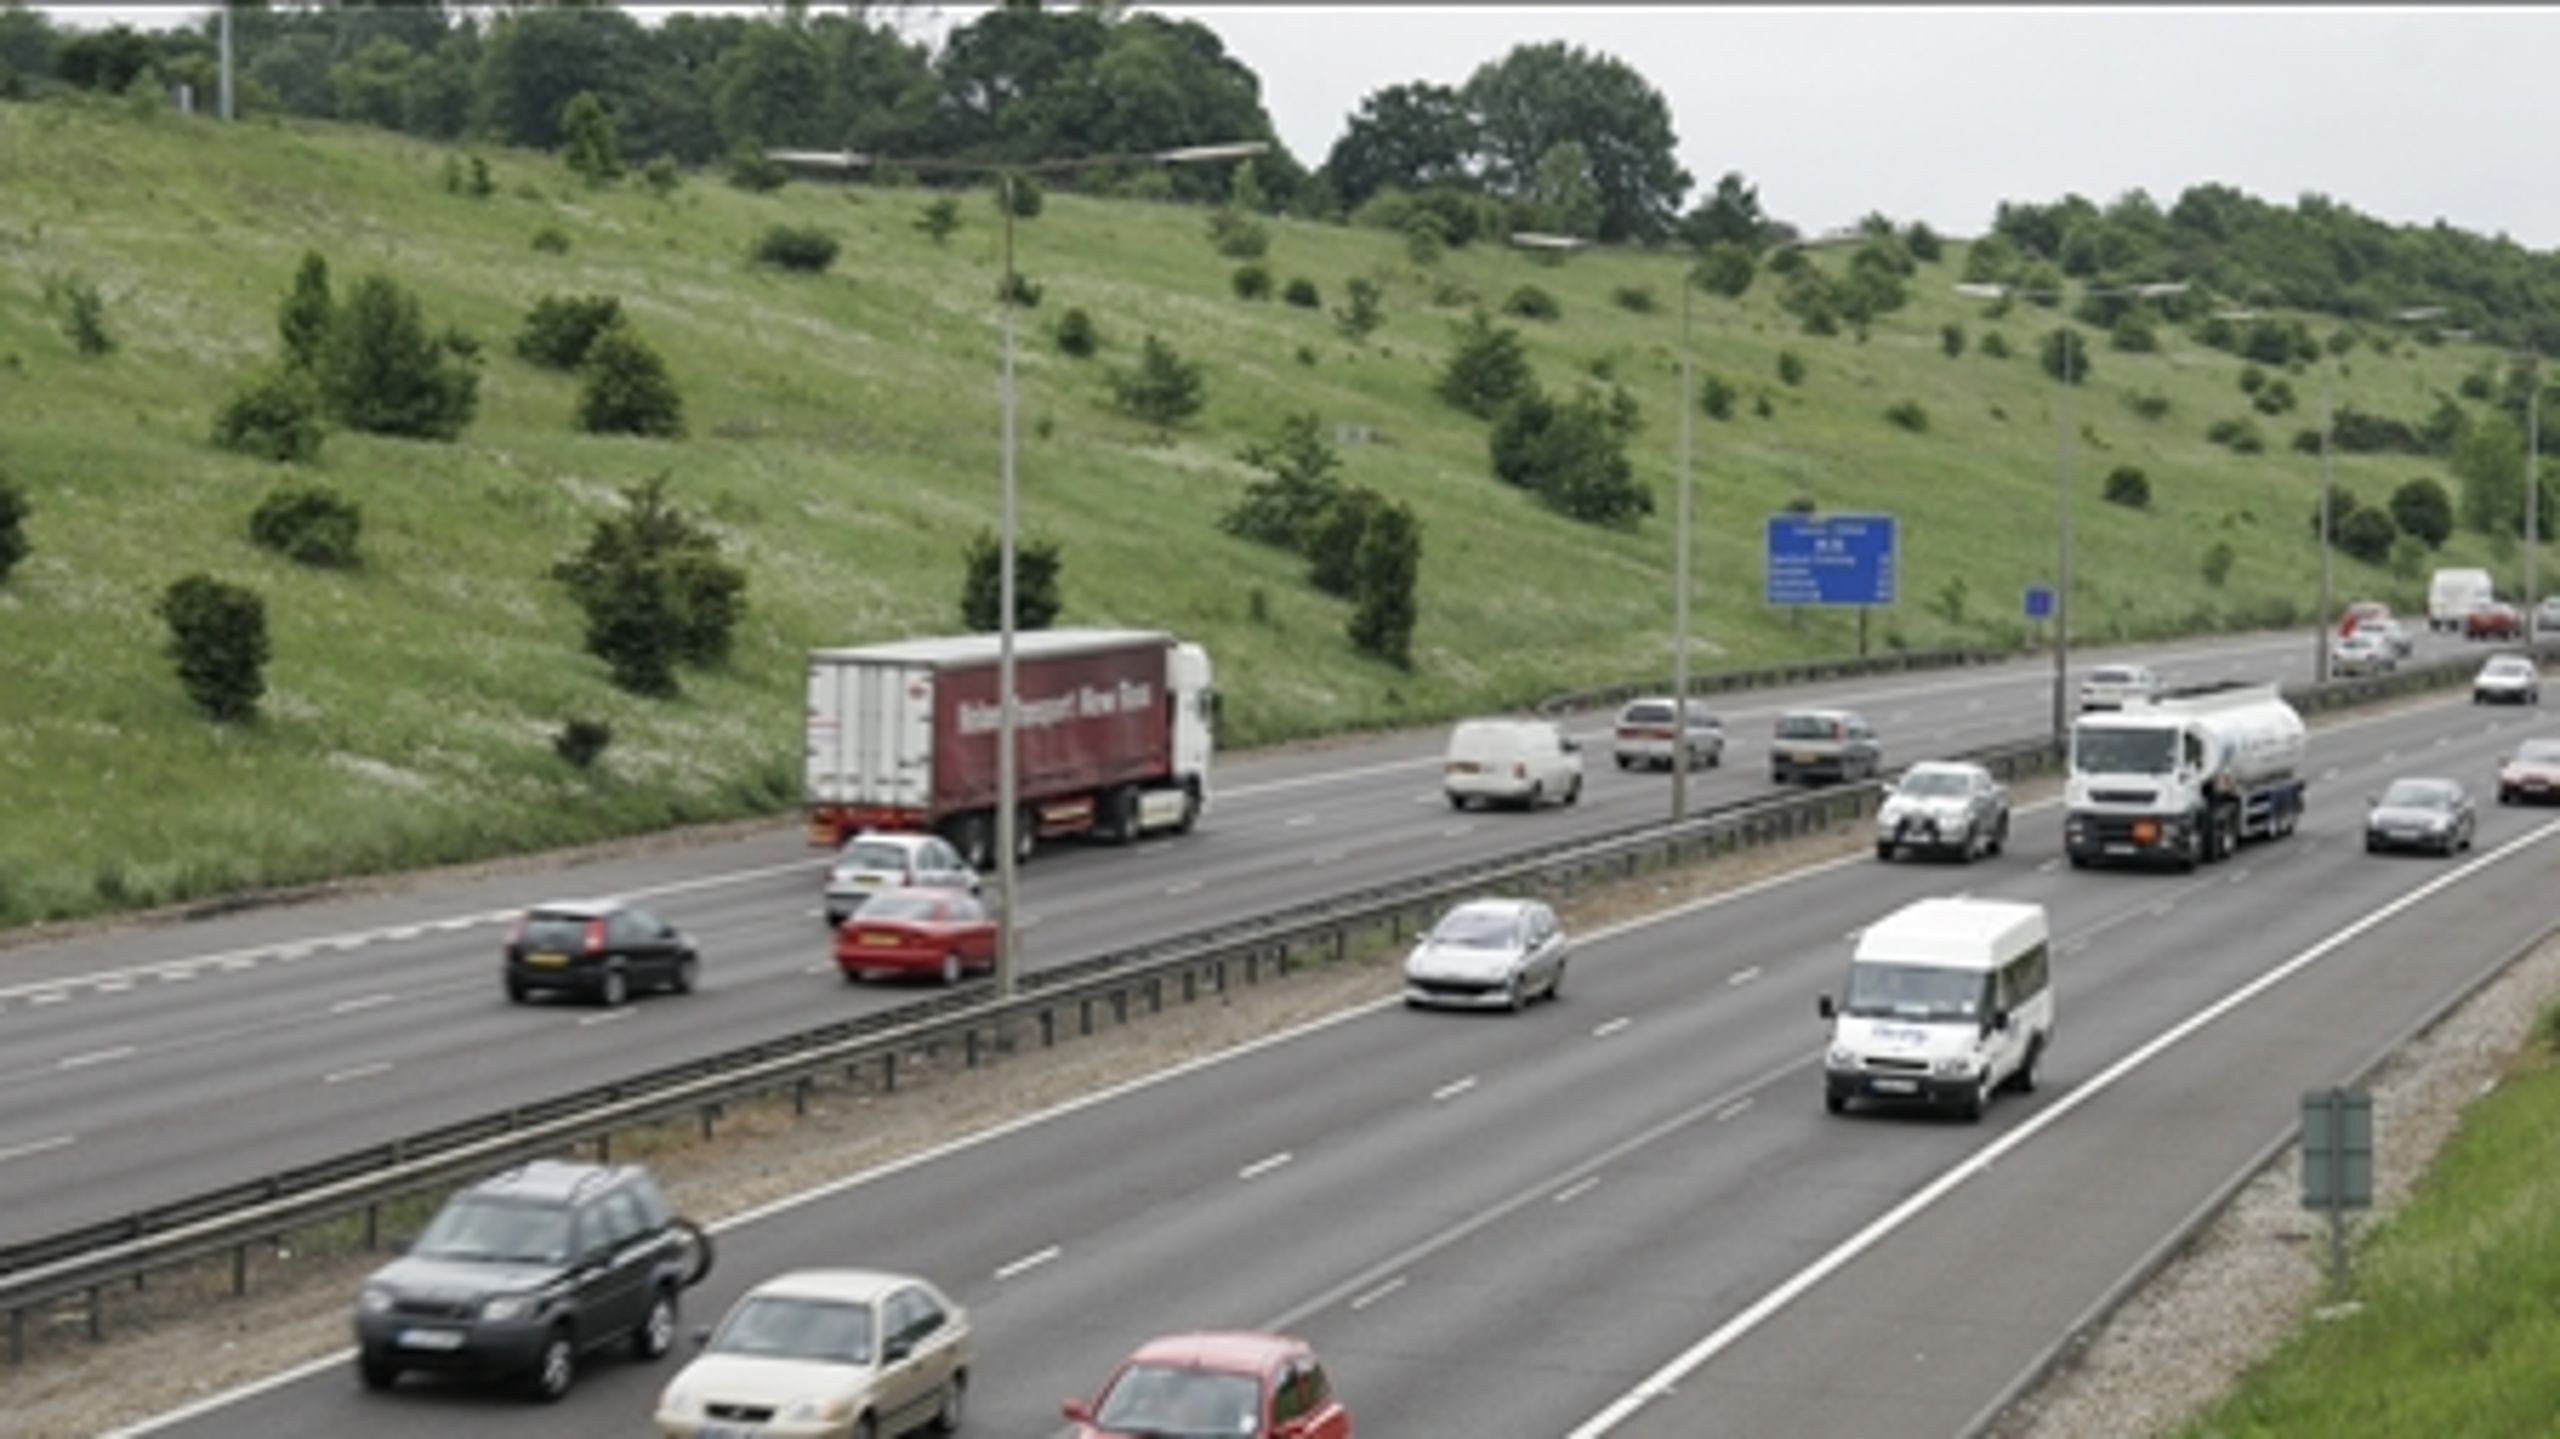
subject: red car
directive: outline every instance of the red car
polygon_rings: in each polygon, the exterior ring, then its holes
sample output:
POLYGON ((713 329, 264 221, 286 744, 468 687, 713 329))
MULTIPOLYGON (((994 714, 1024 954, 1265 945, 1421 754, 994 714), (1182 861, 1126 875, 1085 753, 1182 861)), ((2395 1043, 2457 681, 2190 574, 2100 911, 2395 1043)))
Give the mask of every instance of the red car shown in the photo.
POLYGON ((2501 768, 2498 778, 2498 798, 2501 805, 2527 801, 2546 802, 2560 798, 2560 739, 2527 739, 2501 768))
POLYGON ((2377 601, 2359 601, 2348 605, 2342 615, 2338 630, 2341 636, 2352 633, 2365 619, 2390 619, 2391 615, 2387 605, 2377 601))
POLYGON ((2465 639, 2476 640, 2520 637, 2522 633, 2522 618, 2515 606, 2502 602, 2492 602, 2474 608, 2467 613, 2464 622, 2465 639))
POLYGON ((1141 1347, 1117 1369, 1095 1400, 1069 1399, 1063 1405, 1065 1416, 1077 1424, 1077 1439, 1135 1439, 1136 1435, 1233 1436, 1237 1439, 1354 1439, 1351 1413, 1333 1396, 1324 1368, 1306 1342, 1285 1335, 1213 1331, 1158 1338, 1141 1347))
POLYGON ((915 889, 883 892, 842 923, 836 931, 835 958, 849 984, 876 973, 935 975, 945 985, 955 984, 969 971, 992 971, 996 963, 997 924, 978 900, 964 891, 915 889))

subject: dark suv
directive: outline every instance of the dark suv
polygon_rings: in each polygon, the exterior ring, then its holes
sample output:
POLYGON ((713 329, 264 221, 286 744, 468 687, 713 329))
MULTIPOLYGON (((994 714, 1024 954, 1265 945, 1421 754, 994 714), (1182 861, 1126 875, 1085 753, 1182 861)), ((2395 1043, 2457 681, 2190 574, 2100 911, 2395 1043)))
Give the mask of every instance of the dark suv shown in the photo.
POLYGON ((562 901, 533 906, 520 917, 504 949, 505 988, 510 999, 521 1003, 538 991, 563 990, 613 1006, 623 1005, 637 986, 646 985, 685 995, 694 989, 698 975, 698 953, 690 938, 649 911, 611 901, 562 901))
POLYGON ((538 1399, 556 1400, 569 1392, 581 1355, 620 1341, 642 1361, 661 1358, 676 1340, 679 1292, 708 1273, 712 1251, 697 1225, 673 1216, 653 1179, 641 1168, 538 1160, 455 1193, 402 1257, 371 1275, 361 1293, 355 1319, 359 1375, 367 1388, 389 1388, 408 1370, 512 1377, 538 1399))

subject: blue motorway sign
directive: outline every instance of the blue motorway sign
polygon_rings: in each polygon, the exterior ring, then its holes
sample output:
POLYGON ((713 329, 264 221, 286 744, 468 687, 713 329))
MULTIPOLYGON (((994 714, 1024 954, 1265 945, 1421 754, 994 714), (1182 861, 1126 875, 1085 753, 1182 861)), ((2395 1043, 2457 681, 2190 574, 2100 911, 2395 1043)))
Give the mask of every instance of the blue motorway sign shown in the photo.
POLYGON ((2043 620, 2051 617, 2055 607, 2055 592, 2051 587, 2044 585, 2030 585, 2024 589, 2023 607, 2024 617, 2030 620, 2043 620))
POLYGON ((1887 515, 1807 516, 1793 513, 1770 516, 1766 523, 1765 600, 1774 605, 1872 606, 1893 604, 1896 590, 1898 535, 1895 518, 1887 515))

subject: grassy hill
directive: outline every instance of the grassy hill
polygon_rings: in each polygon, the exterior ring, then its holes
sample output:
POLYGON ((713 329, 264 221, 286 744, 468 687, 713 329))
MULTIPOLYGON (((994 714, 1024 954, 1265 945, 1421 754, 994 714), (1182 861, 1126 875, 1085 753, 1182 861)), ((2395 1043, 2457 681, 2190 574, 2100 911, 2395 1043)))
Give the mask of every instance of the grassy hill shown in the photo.
MULTIPOLYGON (((788 809, 797 800, 802 651, 955 628, 963 545, 997 508, 997 215, 981 194, 943 247, 918 231, 919 193, 800 185, 757 196, 699 177, 663 200, 636 186, 587 189, 546 155, 497 153, 493 196, 447 194, 442 149, 378 132, 271 120, 232 126, 71 100, 0 110, 0 466, 31 494, 33 555, 0 590, 0 923, 555 843, 686 820, 788 809), (339 287, 380 268, 485 345, 479 417, 457 444, 333 434, 309 475, 362 503, 364 563, 347 573, 301 569, 249 543, 247 514, 286 471, 212 448, 210 413, 237 374, 276 353, 274 310, 306 248, 326 254, 339 287), (662 471, 750 572, 750 611, 731 662, 663 704, 620 695, 580 648, 577 612, 546 574, 627 485, 662 471), (586 437, 572 428, 573 381, 517 360, 509 342, 540 295, 615 293, 683 388, 692 437, 677 443, 586 437), (262 720, 233 730, 200 721, 172 678, 152 601, 173 578, 202 569, 263 593, 275 645, 262 720), (750 267, 746 249, 772 223, 820 225, 845 243, 834 270, 816 278, 750 267), (119 349, 84 359, 64 337, 53 281, 96 283, 119 349), (617 737, 597 777, 570 771, 548 741, 570 715, 609 719, 617 737), (545 227, 570 240, 565 254, 531 247, 545 227)), ((1063 547, 1064 622, 1159 625, 1207 642, 1228 700, 1229 744, 1432 719, 1669 670, 1670 494, 1678 422, 1678 267, 1664 256, 1588 254, 1558 265, 1479 245, 1418 269, 1391 235, 1275 220, 1272 273, 1315 280, 1330 308, 1359 274, 1384 286, 1386 323, 1364 343, 1343 339, 1324 312, 1235 299, 1200 210, 1059 194, 1018 232, 1019 267, 1044 293, 1022 331, 1021 525, 1063 547), (1555 294, 1561 319, 1517 322, 1550 389, 1607 366, 1644 407, 1633 458, 1661 513, 1624 533, 1570 523, 1489 477, 1485 426, 1438 402, 1431 387, 1469 292, 1494 305, 1524 282, 1555 294), (1347 607, 1306 587, 1297 561, 1214 528, 1251 475, 1235 452, 1310 409, 1344 436, 1345 477, 1410 502, 1424 525, 1419 624, 1410 674, 1357 656, 1343 636, 1347 607), (1158 332, 1207 373, 1208 408, 1167 443, 1109 409, 1106 373, 1158 332), (1069 305, 1092 311, 1106 344, 1092 361, 1061 355, 1047 330, 1069 305), (1649 314, 1613 302, 1630 286, 1652 289, 1649 314)), ((1997 323, 1954 293, 1959 246, 1864 340, 1802 336, 1765 279, 1740 302, 1698 298, 1698 364, 1739 391, 1732 419, 1698 422, 1696 667, 1717 669, 1851 647, 1848 616, 1774 614, 1758 603, 1760 522, 1794 497, 1903 517, 1903 603, 1876 619, 1877 644, 2017 643, 2017 590, 2051 568, 2058 392, 2032 358, 2052 315, 2026 306, 1997 323), (1884 418, 1903 399, 1927 410, 1922 434, 1884 418), (1940 353, 1945 321, 1974 340, 1961 359, 1940 353), (1805 361, 1800 385, 1776 378, 1782 349, 1805 361), (1996 328, 2013 357, 1980 352, 1996 328)), ((2264 421, 2268 453, 2244 458, 2202 438, 2212 420, 2248 413, 2234 360, 2165 330, 2159 355, 2107 352, 2076 402, 2078 632, 2120 639, 2289 619, 2316 596, 2316 463, 2285 446, 2305 414, 2264 421), (2149 513, 2099 503, 2102 475, 2122 463, 2148 471, 2149 513), (2207 588, 2197 562, 2216 538, 2238 555, 2227 586, 2207 588), (2169 398, 2158 422, 2126 406, 2134 390, 2169 398)), ((2482 354, 2401 344, 2395 357, 2352 351, 2341 400, 2416 421, 2482 354)), ((2433 461, 2340 458, 2339 478, 2373 502, 2433 461)), ((2341 560, 2339 589, 2413 601, 2417 584, 2341 560)))

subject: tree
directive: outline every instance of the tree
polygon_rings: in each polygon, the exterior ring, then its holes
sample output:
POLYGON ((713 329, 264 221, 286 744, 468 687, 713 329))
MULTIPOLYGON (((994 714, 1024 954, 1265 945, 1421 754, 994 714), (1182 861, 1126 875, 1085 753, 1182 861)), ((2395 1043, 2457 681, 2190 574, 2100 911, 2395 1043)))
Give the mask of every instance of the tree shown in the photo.
MULTIPOLYGON (((582 6, 510 8, 498 14, 489 27, 479 74, 482 107, 489 127, 506 143, 547 150, 560 145, 567 106, 581 93, 622 98, 647 68, 639 62, 649 47, 648 32, 620 7, 582 6)), ((706 140, 714 133, 706 123, 701 127, 706 140)))
POLYGON ((2324 522, 2320 501, 2316 497, 2308 513, 2308 529, 2315 539, 2322 533, 2324 524, 2334 543, 2348 518, 2362 508, 2361 501, 2350 490, 2333 482, 2328 488, 2328 507, 2324 522))
POLYGON ((2369 564, 2379 564, 2388 559, 2393 545, 2399 536, 2398 528, 2385 509, 2378 507, 2360 507, 2335 531, 2338 546, 2352 556, 2369 564))
POLYGON ((327 486, 283 486, 265 498, 252 514, 249 529, 252 541, 302 564, 323 567, 347 567, 356 564, 362 514, 358 506, 327 486))
POLYGON ((1333 312, 1337 328, 1347 337, 1356 340, 1364 339, 1382 323, 1381 290, 1375 282, 1364 276, 1354 276, 1346 284, 1347 304, 1333 312))
POLYGON ((1534 381, 1519 332, 1509 326, 1496 326, 1481 308, 1459 327, 1456 344, 1437 382, 1436 391, 1446 402, 1479 419, 1493 419, 1508 402, 1532 386, 1534 381))
POLYGON ((2079 331, 2066 326, 2048 332, 2041 346, 2040 359, 2045 373, 2053 378, 2075 386, 2086 384, 2092 367, 2085 340, 2079 331))
POLYGON ((1421 545, 1420 526, 1409 507, 1401 503, 1382 503, 1370 513, 1358 543, 1355 558, 1354 610, 1348 621, 1348 633, 1356 647, 1403 669, 1411 669, 1411 637, 1417 616, 1416 596, 1421 545))
POLYGON ((610 295, 565 296, 546 294, 533 304, 514 343, 514 352, 531 363, 554 369, 573 370, 584 361, 597 338, 623 318, 618 298, 610 295))
POLYGON ((1653 508, 1651 492, 1635 482, 1621 436, 1604 406, 1587 394, 1561 405, 1534 388, 1513 401, 1497 419, 1489 441, 1495 477, 1535 493, 1550 507, 1575 519, 1604 524, 1629 524, 1653 508))
POLYGON ((1610 242, 1656 239, 1667 235, 1692 178, 1678 164, 1668 105, 1650 83, 1622 61, 1557 42, 1514 47, 1503 59, 1481 66, 1466 83, 1461 97, 1479 119, 1484 177, 1494 193, 1515 197, 1533 195, 1539 163, 1559 142, 1579 142, 1588 150, 1591 180, 1602 205, 1597 237, 1610 242))
POLYGON ((1264 472, 1266 477, 1250 482, 1240 502, 1220 518, 1220 528, 1239 537, 1307 554, 1316 526, 1342 490, 1336 474, 1342 464, 1338 453, 1324 437, 1319 417, 1312 411, 1285 416, 1276 439, 1249 443, 1238 458, 1264 472))
POLYGON ((745 614, 746 575, 720 558, 717 536, 674 507, 667 494, 668 477, 663 472, 643 484, 623 488, 624 509, 597 519, 582 550, 552 567, 551 576, 566 587, 587 617, 586 648, 609 665, 613 683, 633 693, 659 697, 677 692, 676 662, 711 665, 726 659, 735 627, 745 614))
MULTIPOLYGON (((1015 553, 1015 630, 1042 630, 1051 626, 1062 607, 1059 584, 1060 552, 1055 542, 1017 541, 1015 553)), ((994 532, 982 529, 971 541, 966 552, 961 611, 963 626, 972 632, 993 633, 1002 629, 1001 544, 994 532)))
POLYGON ((2225 584, 2236 559, 2236 553, 2228 541, 2216 541, 2205 553, 2200 563, 2202 576, 2211 587, 2220 588, 2225 584))
POLYGON ((929 203, 915 222, 917 228, 927 234, 935 246, 943 245, 960 224, 959 204, 953 196, 942 196, 929 203))
POLYGON ((1204 403, 1203 382, 1199 365, 1183 360, 1175 350, 1152 332, 1144 337, 1140 362, 1136 370, 1115 372, 1111 381, 1116 403, 1125 413, 1156 426, 1161 434, 1195 416, 1204 403))
POLYGON ((388 277, 375 272, 359 280, 338 312, 322 352, 321 387, 331 415, 350 428, 371 433, 443 440, 455 438, 469 422, 476 408, 478 375, 469 362, 449 342, 428 337, 416 298, 388 277))
POLYGON ((1681 219, 1680 237, 1695 249, 1704 250, 1721 244, 1738 247, 1747 259, 1765 243, 1768 220, 1759 203, 1756 187, 1749 185, 1739 172, 1728 172, 1718 180, 1713 194, 1681 219))
POLYGON ((613 121, 599 97, 593 91, 581 91, 565 105, 561 118, 563 158, 568 168, 594 186, 619 178, 624 171, 613 121))
POLYGON ((1343 598, 1355 597, 1360 581, 1359 555, 1372 517, 1386 506, 1382 494, 1366 486, 1345 486, 1338 489, 1325 509, 1316 517, 1307 537, 1305 550, 1310 563, 1309 582, 1323 593, 1343 598))
POLYGON ((603 330, 590 347, 582 365, 577 417, 579 428, 590 433, 616 433, 655 438, 680 438, 685 433, 681 397, 658 353, 624 324, 616 323, 603 330))
POLYGON ((278 364, 252 372, 216 412, 211 440, 223 449, 281 463, 308 461, 316 456, 325 437, 321 415, 321 398, 308 372, 278 364))
POLYGON ((828 127, 828 66, 819 38, 811 28, 796 24, 753 24, 718 60, 711 107, 720 141, 727 150, 819 144, 838 133, 828 127))
POLYGON ((1470 184, 1475 150, 1475 123, 1462 97, 1451 87, 1422 82, 1390 86, 1366 96, 1327 156, 1324 171, 1346 208, 1355 208, 1389 186, 1414 191, 1445 183, 1470 184))
POLYGON ((210 719, 235 724, 253 719, 264 691, 263 668, 271 654, 263 600, 253 592, 198 573, 172 583, 157 602, 156 611, 170 629, 169 652, 188 696, 210 719))
POLYGON ((2112 469, 2105 480, 2103 495, 2108 502, 2135 509, 2148 509, 2151 498, 2151 487, 2146 473, 2140 467, 2125 465, 2112 469))
POLYGON ((5 583, 18 564, 26 558, 31 549, 23 527, 32 510, 23 490, 5 477, 0 477, 0 583, 5 583))
POLYGON ((2442 484, 2432 478, 2420 477, 2406 482, 2395 490, 2389 502, 2390 513, 2400 530, 2420 541, 2430 549, 2440 548, 2453 532, 2454 516, 2451 498, 2442 484))
POLYGON ((1593 180, 1590 153, 1580 141, 1562 139, 1540 156, 1533 175, 1529 199, 1530 217, 1537 228, 1553 233, 1588 238, 1595 234, 1603 215, 1600 194, 1593 180))
POLYGON ((2450 463, 2460 488, 2460 514, 2464 528, 2483 534, 2520 534, 2522 528, 2524 449, 2521 433, 2504 414, 2492 412, 2473 421, 2457 443, 2450 463))
POLYGON ((279 307, 278 325, 286 363, 294 369, 308 373, 317 370, 334 315, 326 259, 316 251, 307 251, 301 261, 291 288, 279 307))

